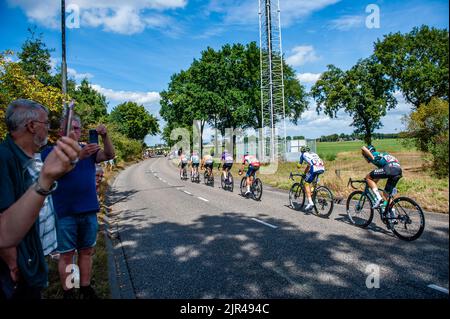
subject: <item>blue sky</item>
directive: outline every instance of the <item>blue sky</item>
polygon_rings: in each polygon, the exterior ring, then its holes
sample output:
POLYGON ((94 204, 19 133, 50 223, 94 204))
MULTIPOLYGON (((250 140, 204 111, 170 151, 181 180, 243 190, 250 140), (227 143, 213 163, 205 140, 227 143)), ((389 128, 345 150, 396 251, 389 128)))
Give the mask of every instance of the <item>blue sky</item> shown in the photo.
MULTIPOLYGON (((226 43, 248 43, 252 41, 259 43, 258 8, 257 0, 76 0, 66 0, 66 7, 78 9, 80 14, 79 27, 67 30, 67 61, 70 75, 78 81, 87 76, 96 89, 106 96, 109 102, 109 109, 126 100, 131 100, 144 104, 151 113, 159 117, 159 92, 167 88, 171 75, 189 67, 194 58, 199 58, 202 51, 209 46, 218 49, 226 43)), ((448 29, 449 1, 439 0, 384 1, 336 0, 279 0, 281 11, 283 50, 287 62, 294 68, 300 81, 309 89, 328 64, 333 64, 345 70, 372 53, 374 41, 391 32, 409 32, 414 26, 427 25, 448 29), (368 28, 365 21, 372 12, 366 12, 367 5, 376 5, 380 13, 380 28, 368 28)), ((0 51, 8 49, 18 51, 28 35, 27 28, 35 24, 49 47, 55 49, 51 59, 56 66, 60 63, 61 49, 59 22, 60 0, 0 0, 0 51)), ((315 113, 315 103, 311 101, 309 110, 303 114, 302 119, 296 127, 290 125, 288 133, 313 138, 335 133, 352 133, 351 119, 340 113, 338 119, 331 119, 315 113)), ((396 132, 402 129, 401 117, 412 109, 398 93, 399 105, 383 119, 384 126, 379 132, 396 132)), ((159 141, 159 137, 146 138, 148 145, 159 141)), ((211 131, 207 130, 204 137, 209 138, 211 131)))

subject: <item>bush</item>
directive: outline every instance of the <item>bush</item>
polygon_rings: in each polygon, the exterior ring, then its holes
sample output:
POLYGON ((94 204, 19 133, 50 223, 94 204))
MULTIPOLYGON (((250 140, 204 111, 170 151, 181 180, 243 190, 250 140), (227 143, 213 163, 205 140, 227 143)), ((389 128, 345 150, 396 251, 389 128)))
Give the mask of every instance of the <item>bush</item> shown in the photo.
POLYGON ((116 162, 127 161, 131 161, 141 157, 143 149, 143 145, 140 141, 128 138, 122 134, 116 131, 110 131, 110 136, 116 152, 116 162))
POLYGON ((446 132, 433 138, 431 142, 429 143, 428 148, 432 156, 433 162, 433 171, 439 178, 445 177, 449 175, 449 136, 448 132, 446 132))

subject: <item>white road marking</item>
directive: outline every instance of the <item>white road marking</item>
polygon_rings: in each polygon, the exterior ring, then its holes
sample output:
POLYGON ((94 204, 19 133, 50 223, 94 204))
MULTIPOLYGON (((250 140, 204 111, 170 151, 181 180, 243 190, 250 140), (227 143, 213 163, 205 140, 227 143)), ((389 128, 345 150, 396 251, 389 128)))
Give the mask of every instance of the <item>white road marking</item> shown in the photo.
POLYGON ((193 194, 187 191, 183 190, 183 192, 189 195, 191 195, 193 194))
POLYGON ((277 226, 275 226, 260 220, 255 218, 252 218, 252 220, 253 220, 260 223, 275 229, 279 227, 277 226))
POLYGON ((199 199, 206 202, 208 202, 210 201, 206 199, 201 197, 196 197, 199 199))
POLYGON ((449 294, 449 290, 445 288, 432 284, 431 284, 429 285, 428 286, 428 287, 439 291, 444 293, 449 294))

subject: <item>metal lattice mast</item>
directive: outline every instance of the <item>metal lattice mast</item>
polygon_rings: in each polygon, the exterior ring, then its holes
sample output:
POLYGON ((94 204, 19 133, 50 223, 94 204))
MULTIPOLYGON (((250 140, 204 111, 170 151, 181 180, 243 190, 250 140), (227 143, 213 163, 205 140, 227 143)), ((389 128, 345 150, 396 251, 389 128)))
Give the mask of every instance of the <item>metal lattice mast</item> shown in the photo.
MULTIPOLYGON (((278 156, 278 142, 281 138, 284 151, 286 148, 286 135, 285 112, 284 90, 283 69, 281 38, 281 26, 280 17, 279 0, 274 4, 275 1, 267 0, 259 0, 260 44, 261 89, 261 123, 270 123, 270 147, 269 154, 272 161, 278 156)), ((264 129, 264 139, 266 139, 267 133, 264 129)), ((263 153, 268 154, 265 148, 263 153)))

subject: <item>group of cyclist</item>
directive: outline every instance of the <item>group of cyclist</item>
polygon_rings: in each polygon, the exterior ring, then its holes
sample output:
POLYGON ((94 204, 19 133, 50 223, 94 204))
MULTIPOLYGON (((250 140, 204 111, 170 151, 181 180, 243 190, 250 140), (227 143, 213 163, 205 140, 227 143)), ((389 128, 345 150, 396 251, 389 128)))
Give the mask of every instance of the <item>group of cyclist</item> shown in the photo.
MULTIPOLYGON (((379 152, 371 145, 361 147, 361 153, 368 163, 374 164, 377 168, 369 173, 366 177, 367 182, 373 193, 376 199, 372 208, 378 208, 385 198, 378 190, 377 183, 380 179, 387 179, 385 189, 386 193, 391 194, 391 193, 402 176, 402 171, 401 166, 397 158, 386 152, 379 152)), ((299 169, 303 163, 306 163, 305 173, 305 188, 307 203, 305 210, 311 210, 314 206, 312 198, 311 185, 319 176, 325 172, 325 166, 323 160, 307 146, 302 146, 298 166, 299 169)), ((198 167, 207 169, 211 175, 214 163, 214 153, 213 149, 210 153, 205 154, 201 160, 197 151, 193 151, 189 157, 180 149, 178 154, 180 161, 180 177, 183 178, 183 171, 188 164, 190 164, 191 170, 191 176, 198 176, 198 167)), ((251 192, 251 186, 256 173, 259 169, 261 164, 259 160, 254 156, 246 152, 241 161, 242 166, 239 171, 239 175, 242 175, 247 163, 248 167, 246 174, 247 190, 245 194, 247 197, 251 192)), ((229 183, 228 174, 234 163, 232 154, 225 149, 220 158, 222 165, 222 173, 224 177, 225 183, 229 183)))

